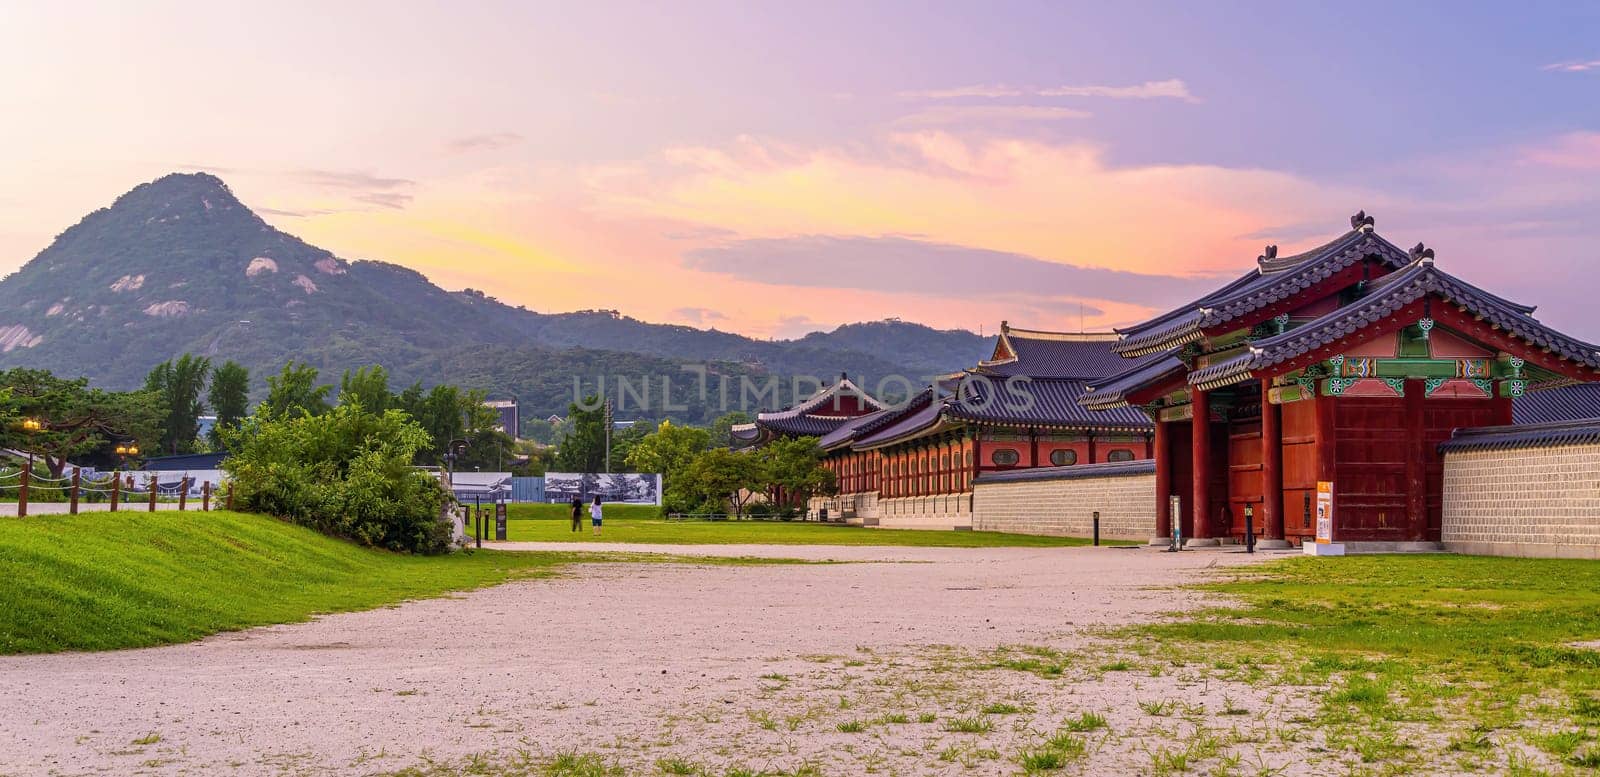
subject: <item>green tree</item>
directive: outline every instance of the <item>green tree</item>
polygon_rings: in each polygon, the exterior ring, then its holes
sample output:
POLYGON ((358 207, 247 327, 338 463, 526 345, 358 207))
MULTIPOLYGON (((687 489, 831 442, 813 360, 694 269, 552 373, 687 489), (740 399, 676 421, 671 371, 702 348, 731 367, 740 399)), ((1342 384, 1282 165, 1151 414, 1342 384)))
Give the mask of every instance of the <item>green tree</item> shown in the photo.
POLYGON ((733 438, 731 430, 734 425, 751 423, 754 419, 750 414, 742 411, 732 411, 715 418, 711 424, 709 447, 719 447, 728 448, 741 447, 741 443, 733 438))
POLYGON ((393 397, 395 407, 405 412, 420 423, 422 416, 422 409, 426 394, 418 380, 393 397))
POLYGON ((62 379, 44 370, 18 368, 0 373, 0 388, 10 393, 13 411, 18 417, 40 420, 42 429, 29 433, 12 424, 0 428, 0 447, 32 451, 40 456, 52 477, 60 477, 69 459, 104 449, 119 441, 132 441, 147 449, 159 441, 164 413, 161 397, 146 391, 119 393, 88 388, 86 379, 62 379))
POLYGON ((475 467, 492 471, 503 471, 516 456, 515 441, 498 427, 500 420, 499 412, 485 405, 486 392, 479 390, 460 392, 460 415, 462 420, 463 438, 468 442, 468 447, 461 461, 456 464, 458 469, 475 467))
POLYGON ((556 461, 559 471, 584 473, 601 472, 605 467, 605 410, 596 396, 585 397, 583 404, 593 409, 582 409, 577 402, 569 405, 568 414, 569 429, 558 443, 556 461))
POLYGON ((207 358, 185 354, 175 361, 169 360, 152 369, 146 378, 145 390, 158 396, 165 414, 158 449, 169 455, 193 452, 199 433, 199 418, 204 408, 202 400, 210 369, 210 362, 207 358))
POLYGON ((9 387, 0 386, 0 429, 6 429, 11 427, 19 420, 16 411, 16 403, 9 387))
POLYGON ((216 417, 216 421, 209 435, 214 449, 222 447, 221 430, 236 428, 248 412, 249 370, 231 359, 213 369, 208 396, 208 403, 216 417))
POLYGON ((634 471, 627 462, 628 457, 632 449, 652 431, 653 427, 644 421, 638 421, 629 425, 613 428, 611 436, 610 451, 610 464, 609 471, 614 472, 625 472, 634 471))
POLYGON ((279 418, 301 414, 315 416, 329 411, 327 398, 333 387, 329 385, 317 385, 319 371, 314 367, 303 363, 289 362, 279 375, 267 377, 268 395, 257 413, 270 418, 279 418))
POLYGON ((662 473, 663 509, 668 512, 687 512, 696 506, 693 498, 679 482, 688 468, 699 454, 706 450, 712 435, 705 429, 673 424, 663 420, 657 429, 641 438, 627 453, 626 464, 635 472, 662 473))
POLYGON ((539 418, 527 419, 522 422, 521 437, 543 445, 552 445, 557 438, 555 425, 547 419, 539 418))
POLYGON ((816 437, 803 436, 791 438, 777 438, 751 452, 756 460, 761 489, 765 493, 768 503, 779 508, 804 504, 809 497, 831 493, 836 487, 836 476, 822 464, 823 452, 816 437))
POLYGON ((376 414, 353 402, 321 414, 256 415, 234 430, 224 431, 224 440, 232 453, 224 465, 232 479, 236 501, 246 509, 269 514, 367 545, 405 552, 432 553, 447 549, 451 528, 441 515, 447 496, 437 479, 413 466, 413 460, 430 442, 428 433, 399 409, 376 414))
POLYGON ((380 413, 398 405, 397 400, 389 391, 387 371, 380 364, 356 369, 355 371, 345 370, 341 379, 338 397, 339 404, 356 402, 369 412, 380 413))
POLYGON ((463 401, 460 390, 454 386, 440 385, 432 388, 420 402, 417 419, 431 436, 430 454, 432 462, 439 463, 448 443, 455 439, 465 439, 462 408, 463 401))
POLYGON ((746 452, 737 452, 724 448, 712 448, 701 453, 688 465, 680 476, 681 490, 688 499, 707 510, 717 512, 730 508, 741 517, 750 499, 761 487, 760 471, 755 457, 746 452))

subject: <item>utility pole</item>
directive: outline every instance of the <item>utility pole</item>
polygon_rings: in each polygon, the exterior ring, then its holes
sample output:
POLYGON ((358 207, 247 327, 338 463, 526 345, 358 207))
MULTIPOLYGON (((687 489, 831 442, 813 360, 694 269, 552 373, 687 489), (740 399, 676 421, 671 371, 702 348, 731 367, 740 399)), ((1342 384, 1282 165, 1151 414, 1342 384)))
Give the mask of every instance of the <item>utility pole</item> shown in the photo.
POLYGON ((613 406, 611 398, 606 398, 604 405, 605 453, 604 472, 608 474, 611 472, 611 464, 610 460, 611 452, 611 445, 613 422, 613 406))

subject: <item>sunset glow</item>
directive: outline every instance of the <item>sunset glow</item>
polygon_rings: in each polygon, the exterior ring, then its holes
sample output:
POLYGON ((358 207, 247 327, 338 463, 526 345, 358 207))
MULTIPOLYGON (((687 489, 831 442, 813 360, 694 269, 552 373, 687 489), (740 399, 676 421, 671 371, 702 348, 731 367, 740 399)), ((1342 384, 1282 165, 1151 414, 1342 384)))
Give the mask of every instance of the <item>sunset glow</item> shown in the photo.
POLYGON ((541 312, 611 307, 642 319, 781 337, 884 316, 976 330, 1004 319, 1041 328, 1097 328, 1133 322, 1247 267, 1267 242, 1292 251, 1339 232, 1348 214, 1364 207, 1399 241, 1426 240, 1456 273, 1541 302, 1545 320, 1592 338, 1600 333, 1582 308, 1600 229, 1600 69, 1591 68, 1600 22, 1595 9, 1545 7, 1510 24, 1451 4, 1210 12, 1198 6, 974 6, 931 19, 920 5, 659 8, 641 4, 277 4, 248 10, 170 3, 85 7, 11 6, 0 12, 0 168, 0 271, 20 267, 66 226, 136 184, 175 170, 213 171, 272 224, 350 259, 381 259, 417 269, 447 288, 472 287, 541 312))

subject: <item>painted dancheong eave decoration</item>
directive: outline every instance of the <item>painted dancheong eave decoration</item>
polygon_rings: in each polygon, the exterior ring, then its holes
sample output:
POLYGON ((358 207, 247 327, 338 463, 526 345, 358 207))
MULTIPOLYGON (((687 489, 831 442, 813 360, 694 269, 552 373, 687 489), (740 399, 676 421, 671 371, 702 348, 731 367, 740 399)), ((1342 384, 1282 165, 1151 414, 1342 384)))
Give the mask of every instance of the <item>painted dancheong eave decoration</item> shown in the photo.
MULTIPOLYGON (((1335 533, 1347 541, 1427 542, 1439 539, 1440 473, 1438 445, 1456 429, 1512 423, 1514 402, 1600 378, 1600 347, 1549 328, 1534 317, 1535 308, 1501 298, 1439 269, 1434 251, 1420 244, 1404 252, 1375 232, 1375 219, 1363 212, 1351 218, 1351 230, 1311 251, 1284 257, 1269 245, 1249 273, 1215 292, 1147 322, 1120 330, 1116 353, 1141 360, 1111 377, 1091 384, 1079 401, 1097 412, 1138 407, 1155 419, 1159 529, 1165 534, 1168 496, 1180 497, 1185 534, 1203 541, 1222 536, 1242 537, 1247 508, 1255 531, 1266 539, 1298 541, 1314 532, 1308 517, 1317 481, 1335 483, 1335 533)), ((1545 408, 1584 406, 1565 400, 1533 403, 1545 408)))

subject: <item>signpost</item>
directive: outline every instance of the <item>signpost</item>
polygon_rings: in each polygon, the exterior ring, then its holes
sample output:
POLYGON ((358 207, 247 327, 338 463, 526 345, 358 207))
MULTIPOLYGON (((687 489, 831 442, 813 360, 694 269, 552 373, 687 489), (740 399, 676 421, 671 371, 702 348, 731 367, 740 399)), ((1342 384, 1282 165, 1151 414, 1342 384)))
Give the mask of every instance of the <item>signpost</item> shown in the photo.
POLYGON ((1172 543, 1169 550, 1173 552, 1181 551, 1183 542, 1181 528, 1181 500, 1179 495, 1173 493, 1169 498, 1169 512, 1172 535, 1172 543))
POLYGON ((1316 542, 1302 544, 1303 551, 1308 555, 1329 556, 1341 556, 1345 554, 1344 544, 1333 542, 1334 512, 1334 490, 1332 481, 1318 481, 1316 493, 1316 542))
POLYGON ((500 500, 495 503, 495 540, 504 542, 507 538, 507 513, 508 509, 506 501, 500 500))

